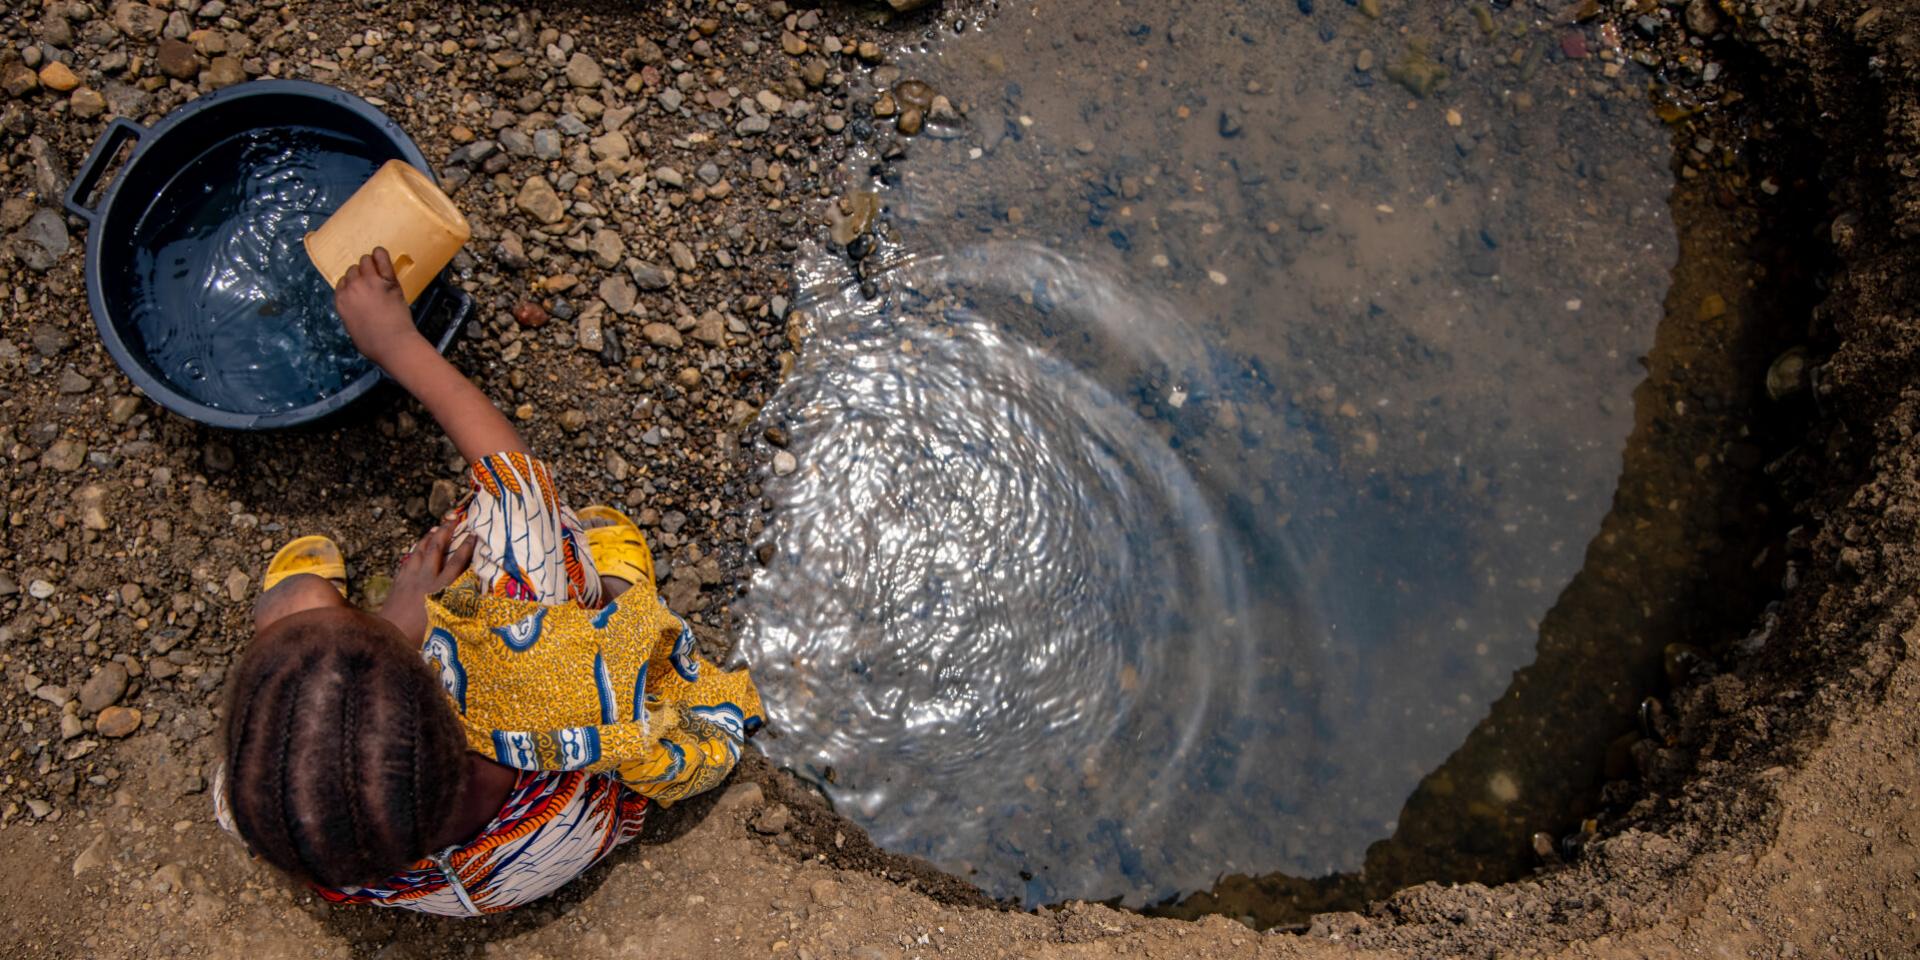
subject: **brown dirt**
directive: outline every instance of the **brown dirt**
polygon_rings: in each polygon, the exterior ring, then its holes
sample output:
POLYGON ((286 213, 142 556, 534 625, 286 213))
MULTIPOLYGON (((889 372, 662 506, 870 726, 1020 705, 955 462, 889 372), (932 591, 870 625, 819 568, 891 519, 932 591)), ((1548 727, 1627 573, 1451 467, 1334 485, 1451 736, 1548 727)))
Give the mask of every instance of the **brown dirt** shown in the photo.
MULTIPOLYGON (((424 495, 435 470, 392 415, 357 439, 337 487, 288 486, 327 458, 328 434, 299 456, 258 438, 231 443, 237 466, 214 471, 228 442, 148 411, 104 447, 135 463, 115 503, 121 529, 92 532, 68 516, 80 479, 41 469, 41 453, 60 436, 93 436, 117 387, 63 395, 52 381, 67 363, 98 382, 114 376, 97 349, 82 346, 55 362, 6 362, 9 497, 4 572, 20 582, 62 570, 52 604, 7 595, 5 720, 15 733, 0 854, 13 882, 0 917, 7 956, 792 957, 1682 956, 1911 956, 1920 950, 1920 811, 1911 794, 1920 779, 1920 605, 1920 390, 1920 320, 1914 312, 1920 209, 1920 10, 1852 0, 1817 5, 1729 4, 1721 9, 1745 104, 1723 104, 1690 121, 1722 140, 1745 133, 1755 163, 1707 177, 1704 196, 1750 193, 1769 155, 1819 156, 1818 182, 1784 186, 1825 192, 1816 231, 1771 239, 1817 263, 1837 258, 1803 333, 1820 365, 1800 439, 1768 467, 1794 517, 1771 552, 1786 559, 1784 593, 1752 635, 1715 645, 1720 671, 1701 673, 1670 696, 1672 727, 1639 748, 1643 781, 1617 790, 1599 834, 1572 865, 1499 887, 1423 885, 1392 895, 1365 914, 1319 915, 1305 932, 1257 934, 1227 919, 1157 920, 1086 904, 1031 915, 990 909, 963 883, 875 849, 793 781, 754 761, 727 794, 660 815, 645 836, 558 897, 508 916, 463 922, 330 907, 251 864, 213 827, 203 786, 212 695, 240 613, 219 583, 230 567, 251 569, 276 533, 253 523, 339 528, 367 558, 392 554, 407 539, 406 500, 424 495), (103 654, 126 653, 146 670, 126 699, 151 715, 143 732, 67 762, 56 710, 22 693, 26 673, 78 688, 103 654), (164 619, 167 599, 198 627, 170 680, 152 678, 149 625, 97 612, 129 575, 164 619), (54 804, 37 819, 25 799, 54 804)), ((9 269, 4 335, 24 352, 32 324, 54 324, 89 345, 74 256, 44 275, 9 269)), ((70 164, 97 124, 14 113, 5 124, 7 195, 28 195, 35 172, 27 133, 38 126, 70 164)), ((747 522, 731 507, 698 517, 684 542, 720 553, 735 577, 747 522)), ((675 477, 689 502, 722 490, 732 505, 749 502, 730 458, 703 446, 709 466, 675 477)), ((528 399, 560 406, 594 374, 551 352, 528 399)), ((534 426, 535 441, 564 450, 586 476, 596 465, 556 427, 534 426)), ((764 389, 772 352, 741 358, 761 372, 726 382, 764 389)), ((604 382, 596 417, 624 414, 620 386, 604 382)), ((689 423, 711 434, 727 411, 689 423)), ((765 284, 778 268, 770 257, 754 262, 765 284)), ((9 37, 27 29, 8 11, 9 37)))

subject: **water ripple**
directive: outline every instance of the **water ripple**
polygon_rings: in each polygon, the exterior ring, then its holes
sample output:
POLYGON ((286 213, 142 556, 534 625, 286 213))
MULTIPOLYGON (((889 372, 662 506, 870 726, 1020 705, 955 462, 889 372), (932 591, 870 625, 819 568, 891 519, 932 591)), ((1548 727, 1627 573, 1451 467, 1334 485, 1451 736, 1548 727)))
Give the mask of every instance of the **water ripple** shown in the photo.
POLYGON ((835 781, 829 790, 886 845, 1004 877, 1042 869, 1023 892, 1037 900, 1058 889, 1085 890, 1118 867, 1136 881, 1135 899, 1210 880, 1227 854, 1190 841, 1191 818, 1222 799, 1190 792, 1221 722, 1252 711, 1254 663, 1288 634, 1268 626, 1257 650, 1239 544, 1182 460, 1124 390, 1203 393, 1204 383, 1154 384, 1154 372, 1204 370, 1180 317, 1107 275, 1035 247, 1005 246, 907 261, 890 277, 920 309, 860 302, 831 274, 815 275, 812 309, 824 323, 771 413, 789 420, 800 471, 768 485, 781 520, 778 555, 757 580, 746 607, 745 650, 768 689, 782 745, 808 745, 788 761, 835 781), (974 821, 931 840, 913 828, 917 815, 959 803, 975 807, 974 821), (1041 346, 1099 345, 1071 361, 1041 346), (1016 314, 1006 303, 1045 302, 1016 314))

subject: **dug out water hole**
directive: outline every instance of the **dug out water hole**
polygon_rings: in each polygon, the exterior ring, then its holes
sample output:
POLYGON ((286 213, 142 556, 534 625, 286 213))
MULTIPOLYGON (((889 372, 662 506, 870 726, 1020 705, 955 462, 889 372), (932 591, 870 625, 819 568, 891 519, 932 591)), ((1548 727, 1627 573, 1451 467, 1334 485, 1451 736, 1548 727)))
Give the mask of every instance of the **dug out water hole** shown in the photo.
POLYGON ((1053 0, 1019 5, 873 72, 835 240, 802 263, 798 283, 811 338, 765 416, 774 457, 765 563, 740 607, 742 650, 764 684, 776 723, 764 747, 890 849, 918 856, 1022 905, 1100 899, 1178 916, 1220 911, 1266 927, 1365 903, 1422 880, 1505 881, 1577 852, 1584 828, 1663 736, 1660 694, 1744 634, 1784 571, 1759 545, 1778 534, 1760 477, 1806 390, 1789 348, 1807 266, 1769 260, 1748 244, 1751 225, 1676 177, 1675 147, 1636 70, 1608 70, 1527 9, 1481 7, 1053 0))

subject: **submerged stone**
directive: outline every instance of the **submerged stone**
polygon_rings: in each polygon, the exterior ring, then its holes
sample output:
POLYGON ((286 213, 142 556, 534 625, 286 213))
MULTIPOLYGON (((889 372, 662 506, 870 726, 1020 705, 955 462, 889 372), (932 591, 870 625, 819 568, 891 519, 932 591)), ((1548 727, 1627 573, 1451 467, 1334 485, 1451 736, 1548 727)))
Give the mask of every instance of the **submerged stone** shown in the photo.
POLYGON ((829 209, 829 217, 832 222, 832 240, 843 247, 851 244, 854 239, 868 232, 881 210, 878 194, 868 191, 856 191, 848 196, 844 204, 847 211, 843 214, 837 206, 829 209))
POLYGON ((1432 93, 1451 76, 1449 70, 1432 58, 1425 40, 1415 40, 1410 42, 1407 50, 1400 59, 1388 65, 1385 70, 1388 77, 1418 97, 1425 98, 1432 93))
POLYGON ((1786 351, 1771 364, 1766 375, 1765 385, 1770 398, 1776 401, 1782 401, 1797 395, 1805 388, 1809 363, 1806 347, 1796 346, 1786 351))

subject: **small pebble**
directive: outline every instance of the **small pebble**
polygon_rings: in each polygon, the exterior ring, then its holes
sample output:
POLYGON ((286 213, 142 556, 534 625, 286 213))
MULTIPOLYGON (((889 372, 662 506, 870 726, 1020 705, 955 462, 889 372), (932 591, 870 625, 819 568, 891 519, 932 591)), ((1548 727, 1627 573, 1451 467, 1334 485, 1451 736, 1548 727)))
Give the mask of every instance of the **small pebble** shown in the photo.
POLYGON ((549 319, 548 312, 538 304, 531 301, 523 301, 517 304, 513 311, 514 320, 522 327, 529 329, 537 329, 546 325, 549 319))

